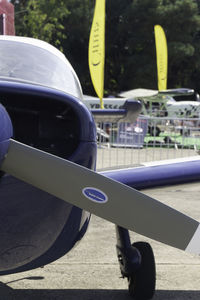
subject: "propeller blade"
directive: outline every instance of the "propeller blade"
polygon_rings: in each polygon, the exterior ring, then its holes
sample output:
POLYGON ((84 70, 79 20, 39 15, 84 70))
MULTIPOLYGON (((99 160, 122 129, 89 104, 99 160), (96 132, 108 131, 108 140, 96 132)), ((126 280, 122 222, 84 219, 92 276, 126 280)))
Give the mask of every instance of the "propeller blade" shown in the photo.
POLYGON ((199 223, 191 218, 134 189, 99 174, 86 168, 50 154, 12 140, 10 140, 10 145, 8 153, 1 166, 1 170, 11 175, 70 203, 116 224, 133 231, 177 248, 200 254, 200 231, 199 223))

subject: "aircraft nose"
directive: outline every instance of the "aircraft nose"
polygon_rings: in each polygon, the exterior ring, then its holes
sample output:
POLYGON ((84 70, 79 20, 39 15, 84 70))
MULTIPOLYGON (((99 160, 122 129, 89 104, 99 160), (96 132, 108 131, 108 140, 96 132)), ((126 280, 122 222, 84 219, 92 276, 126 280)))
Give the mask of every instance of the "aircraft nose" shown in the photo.
POLYGON ((9 140, 13 135, 13 129, 11 120, 5 108, 0 104, 0 165, 1 163, 1 162, 4 158, 8 150, 9 144, 9 140))

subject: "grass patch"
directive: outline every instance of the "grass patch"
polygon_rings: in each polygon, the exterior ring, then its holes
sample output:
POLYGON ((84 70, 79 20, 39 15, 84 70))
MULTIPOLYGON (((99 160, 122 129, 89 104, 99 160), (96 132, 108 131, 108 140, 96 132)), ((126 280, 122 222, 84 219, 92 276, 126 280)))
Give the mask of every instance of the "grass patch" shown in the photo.
POLYGON ((148 147, 163 147, 172 148, 176 147, 181 148, 190 148, 199 150, 200 148, 200 136, 186 136, 174 133, 169 133, 166 132, 162 133, 158 136, 151 136, 149 135, 145 136, 144 141, 144 145, 148 147))

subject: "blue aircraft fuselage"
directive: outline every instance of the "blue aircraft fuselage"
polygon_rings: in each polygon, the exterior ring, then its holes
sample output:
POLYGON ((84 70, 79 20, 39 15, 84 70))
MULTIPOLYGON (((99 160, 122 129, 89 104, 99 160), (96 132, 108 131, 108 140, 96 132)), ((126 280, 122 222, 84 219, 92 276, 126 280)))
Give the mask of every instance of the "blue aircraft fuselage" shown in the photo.
MULTIPOLYGON (((0 215, 0 235, 1 239, 0 248, 0 274, 7 274, 15 272, 23 271, 44 265, 58 258, 68 252, 85 233, 91 215, 84 211, 50 195, 7 174, 1 174, 0 185, 0 198, 1 204, 0 215)), ((19 141, 36 147, 40 149, 70 160, 91 169, 95 169, 96 153, 96 138, 95 127, 91 115, 85 106, 77 99, 65 93, 44 87, 33 86, 25 84, 1 81, 0 88, 1 102, 6 108, 8 112, 0 105, 1 122, 5 122, 0 127, 0 133, 1 157, 2 159, 8 146, 7 141, 12 135, 11 118, 14 130, 14 138, 19 141)), ((66 182, 69 175, 71 174, 66 174, 66 182)))

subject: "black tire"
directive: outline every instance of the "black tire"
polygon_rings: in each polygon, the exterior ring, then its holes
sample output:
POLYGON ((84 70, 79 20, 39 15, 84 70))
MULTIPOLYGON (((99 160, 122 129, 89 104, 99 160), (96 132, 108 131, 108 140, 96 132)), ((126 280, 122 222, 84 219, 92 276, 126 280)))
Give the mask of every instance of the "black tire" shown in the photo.
POLYGON ((152 299, 153 296, 155 292, 156 275, 156 271, 155 262, 153 251, 150 245, 150 244, 143 242, 137 242, 133 244, 133 248, 134 247, 138 249, 141 255, 141 265, 139 269, 133 274, 128 278, 129 289, 129 293, 132 298, 134 299, 141 300, 145 300, 152 299))

